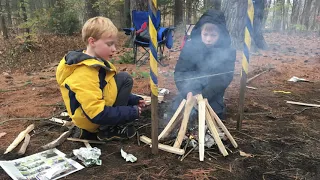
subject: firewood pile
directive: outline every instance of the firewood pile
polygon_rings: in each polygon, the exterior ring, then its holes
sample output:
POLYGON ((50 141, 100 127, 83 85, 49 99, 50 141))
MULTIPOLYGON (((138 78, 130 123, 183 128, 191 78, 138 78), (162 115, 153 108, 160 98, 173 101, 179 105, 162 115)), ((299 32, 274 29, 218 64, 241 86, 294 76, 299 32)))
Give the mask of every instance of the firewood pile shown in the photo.
MULTIPOLYGON (((199 160, 204 161, 205 146, 210 147, 214 144, 217 145, 220 152, 223 156, 227 156, 228 154, 225 146, 221 140, 229 140, 235 149, 238 145, 226 127, 221 120, 217 115, 209 104, 207 99, 203 99, 202 95, 200 94, 193 96, 189 92, 187 100, 183 99, 178 108, 164 129, 157 138, 160 142, 168 137, 173 130, 179 128, 176 138, 174 142, 173 146, 168 145, 159 143, 158 146, 159 149, 168 152, 180 155, 182 156, 180 160, 183 160, 190 152, 196 148, 200 149, 199 150, 199 160), (190 117, 191 111, 195 108, 198 112, 198 118, 193 122, 190 117), (188 129, 188 123, 192 123, 197 123, 197 126, 192 126, 198 128, 193 128, 193 130, 188 129), (186 150, 188 146, 194 147, 186 154, 186 150), (184 148, 180 147, 184 144, 184 148)), ((151 145, 151 139, 145 136, 141 136, 140 139, 143 142, 151 145)))

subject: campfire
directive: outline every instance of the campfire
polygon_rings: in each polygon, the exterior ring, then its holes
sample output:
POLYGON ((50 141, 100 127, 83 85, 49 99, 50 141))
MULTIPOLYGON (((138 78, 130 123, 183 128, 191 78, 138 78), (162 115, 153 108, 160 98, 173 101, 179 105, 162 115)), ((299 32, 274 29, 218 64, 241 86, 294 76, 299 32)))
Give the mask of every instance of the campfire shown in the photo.
MULTIPOLYGON (((180 155, 182 161, 194 148, 199 148, 199 160, 204 161, 205 146, 210 147, 214 144, 218 146, 220 153, 224 156, 229 155, 222 141, 229 139, 234 148, 237 148, 238 146, 234 139, 226 127, 221 120, 217 115, 209 104, 207 100, 203 98, 201 94, 193 96, 189 92, 187 100, 183 99, 178 108, 164 129, 158 137, 159 141, 163 140, 168 137, 173 130, 181 123, 178 133, 174 142, 173 146, 171 146, 159 143, 158 148, 164 151, 180 155), (193 127, 193 131, 187 132, 188 128, 188 125, 191 121, 190 114, 194 107, 198 112, 198 119, 196 120, 198 125, 193 127), (194 147, 187 153, 185 153, 188 146, 194 147), (181 147, 183 143, 185 144, 183 149, 181 147)), ((151 144, 151 139, 145 136, 141 136, 140 139, 143 142, 147 144, 151 144)))

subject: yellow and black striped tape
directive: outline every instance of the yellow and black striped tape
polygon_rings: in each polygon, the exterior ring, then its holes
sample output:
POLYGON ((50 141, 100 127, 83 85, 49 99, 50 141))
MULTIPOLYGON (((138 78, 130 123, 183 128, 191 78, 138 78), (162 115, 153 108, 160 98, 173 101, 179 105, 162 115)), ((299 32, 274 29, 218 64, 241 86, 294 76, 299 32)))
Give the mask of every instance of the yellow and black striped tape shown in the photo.
POLYGON ((155 27, 156 21, 157 23, 157 18, 161 18, 159 17, 157 17, 157 0, 149 0, 149 30, 151 42, 150 45, 150 85, 151 91, 154 96, 158 97, 158 78, 157 55, 157 48, 158 44, 157 39, 157 31, 155 27))

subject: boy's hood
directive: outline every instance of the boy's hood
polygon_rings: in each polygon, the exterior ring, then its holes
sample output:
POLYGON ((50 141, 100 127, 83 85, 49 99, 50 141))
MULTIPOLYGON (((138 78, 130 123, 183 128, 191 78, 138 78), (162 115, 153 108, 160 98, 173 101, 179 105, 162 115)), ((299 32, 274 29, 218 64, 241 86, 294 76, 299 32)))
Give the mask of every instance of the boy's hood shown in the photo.
POLYGON ((206 23, 210 23, 214 24, 219 27, 220 32, 219 36, 220 35, 219 39, 215 45, 213 46, 218 47, 229 47, 231 44, 231 40, 226 25, 225 17, 223 13, 223 12, 216 10, 211 9, 207 11, 200 17, 199 21, 196 24, 191 33, 191 40, 194 41, 202 42, 201 39, 201 29, 202 25, 206 23))
POLYGON ((83 50, 78 50, 80 51, 72 51, 68 52, 66 56, 61 60, 59 65, 57 69, 56 75, 57 81, 59 85, 63 83, 65 79, 71 75, 78 66, 83 65, 94 67, 98 67, 103 68, 107 71, 115 71, 115 68, 110 65, 107 61, 90 56, 84 53, 83 54, 83 50))

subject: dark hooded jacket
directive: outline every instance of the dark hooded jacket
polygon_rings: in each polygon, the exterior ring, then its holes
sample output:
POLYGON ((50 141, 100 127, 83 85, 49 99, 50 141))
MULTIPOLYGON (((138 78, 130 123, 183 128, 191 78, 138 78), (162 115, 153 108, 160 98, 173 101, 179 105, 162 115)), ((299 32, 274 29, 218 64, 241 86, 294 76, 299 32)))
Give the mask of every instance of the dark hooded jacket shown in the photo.
POLYGON ((202 94, 204 98, 207 98, 210 104, 217 113, 222 112, 224 108, 223 98, 225 90, 231 82, 233 78, 233 74, 236 55, 235 49, 231 48, 231 41, 228 30, 227 30, 224 16, 222 12, 214 10, 209 10, 201 16, 200 20, 196 24, 191 33, 191 40, 187 41, 181 53, 175 68, 174 77, 176 84, 181 96, 185 98, 188 92, 193 92, 193 94, 202 94), (219 39, 212 47, 208 47, 201 41, 201 26, 206 23, 211 23, 216 25, 219 29, 219 39))

